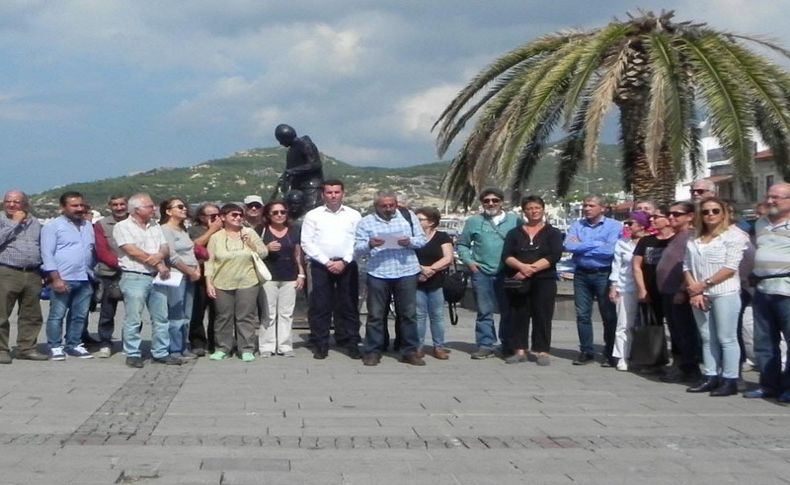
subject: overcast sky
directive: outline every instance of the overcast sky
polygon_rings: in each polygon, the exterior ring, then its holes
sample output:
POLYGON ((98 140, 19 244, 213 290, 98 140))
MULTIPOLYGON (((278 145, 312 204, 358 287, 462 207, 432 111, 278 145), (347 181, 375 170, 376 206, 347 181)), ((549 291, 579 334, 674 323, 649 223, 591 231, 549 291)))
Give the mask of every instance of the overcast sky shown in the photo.
POLYGON ((402 166, 436 161, 434 140, 429 128, 447 102, 481 68, 501 54, 537 36, 569 27, 588 28, 599 26, 636 8, 676 10, 676 19, 704 21, 717 28, 769 36, 790 47, 790 11, 787 0, 668 0, 664 1, 578 0, 411 0, 387 1, 337 0, 191 0, 187 1, 135 0, 1 0, 0 5, 0 158, 3 169, 0 189, 18 187, 32 193, 65 183, 111 177, 163 166, 186 166, 249 148, 277 145, 272 132, 277 123, 291 123, 300 135, 309 134, 322 151, 356 165, 402 166))

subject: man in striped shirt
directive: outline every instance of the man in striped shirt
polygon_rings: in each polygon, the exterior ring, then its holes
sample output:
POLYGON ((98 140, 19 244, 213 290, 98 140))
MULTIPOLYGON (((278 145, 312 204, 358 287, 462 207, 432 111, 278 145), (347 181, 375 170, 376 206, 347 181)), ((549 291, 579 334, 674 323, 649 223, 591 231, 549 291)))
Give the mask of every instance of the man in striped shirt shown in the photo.
MULTIPOLYGON (((415 251, 426 243, 425 234, 419 224, 410 225, 398 209, 396 194, 389 192, 379 192, 375 201, 375 212, 364 217, 357 225, 355 239, 355 253, 369 256, 367 267, 367 283, 368 287, 366 332, 363 361, 364 365, 373 366, 379 364, 384 332, 386 309, 392 296, 397 314, 400 318, 402 341, 401 347, 402 361, 412 365, 425 365, 424 360, 417 355, 418 339, 416 317, 416 292, 420 267, 415 251)), ((416 215, 410 211, 411 220, 417 221, 416 215)))
POLYGON ((782 333, 786 341, 790 340, 790 183, 779 183, 770 187, 766 197, 768 215, 758 220, 756 224, 756 238, 757 246, 753 273, 758 281, 754 298, 754 350, 760 372, 760 388, 743 393, 745 398, 763 398, 776 397, 781 402, 790 403, 790 366, 781 371, 780 341, 782 333))

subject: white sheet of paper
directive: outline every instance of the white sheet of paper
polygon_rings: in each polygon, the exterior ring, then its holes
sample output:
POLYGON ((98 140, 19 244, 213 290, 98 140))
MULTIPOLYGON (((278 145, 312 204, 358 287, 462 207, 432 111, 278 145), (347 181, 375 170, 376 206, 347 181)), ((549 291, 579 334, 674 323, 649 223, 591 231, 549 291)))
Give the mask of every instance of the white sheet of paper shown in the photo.
POLYGON ((386 249, 403 249, 403 247, 398 244, 398 240, 402 239, 407 236, 403 234, 397 233, 388 233, 374 236, 384 240, 384 244, 379 248, 386 249))
POLYGON ((153 284, 162 286, 175 287, 179 286, 183 278, 183 274, 179 271, 171 270, 169 278, 165 280, 162 279, 158 273, 153 280, 153 284))

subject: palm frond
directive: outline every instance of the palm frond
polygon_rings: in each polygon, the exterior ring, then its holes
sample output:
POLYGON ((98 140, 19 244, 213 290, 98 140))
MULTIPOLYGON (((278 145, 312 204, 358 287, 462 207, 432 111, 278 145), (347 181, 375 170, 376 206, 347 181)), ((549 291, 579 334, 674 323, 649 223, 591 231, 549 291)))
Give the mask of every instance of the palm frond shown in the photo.
POLYGON ((709 110, 711 129, 719 140, 723 149, 732 157, 736 170, 741 177, 749 177, 752 152, 751 134, 749 128, 754 122, 749 109, 746 94, 731 71, 727 69, 725 58, 727 54, 718 48, 718 42, 714 39, 715 35, 706 35, 699 38, 685 37, 683 48, 686 52, 700 92, 709 110))
POLYGON ((597 159, 598 145, 605 116, 611 106, 624 72, 627 66, 629 43, 625 42, 618 51, 612 53, 603 65, 603 73, 594 88, 591 101, 586 107, 584 150, 584 157, 587 161, 589 168, 597 166, 597 159))
POLYGON ((790 176, 790 134, 769 121, 770 116, 764 115, 765 108, 758 103, 755 107, 755 118, 756 128, 764 142, 770 147, 775 165, 783 173, 785 180, 790 176))
POLYGON ((786 57, 790 58, 790 51, 779 44, 775 41, 759 36, 734 33, 725 33, 724 35, 734 38, 741 39, 761 45, 778 53, 786 57))
POLYGON ((587 91, 587 87, 594 78, 596 73, 601 67, 602 61, 611 55, 613 46, 623 43, 624 39, 632 30, 630 24, 616 23, 611 23, 585 42, 582 46, 577 70, 565 100, 565 104, 568 108, 566 118, 567 125, 572 122, 575 109, 583 92, 587 91))
POLYGON ((452 141, 450 133, 459 131, 453 129, 454 122, 463 107, 488 84, 520 64, 536 56, 541 56, 554 51, 577 38, 588 34, 581 32, 544 36, 517 48, 500 57, 482 71, 455 97, 433 125, 432 130, 439 126, 438 141, 439 153, 440 157, 452 141))
POLYGON ((586 126, 585 122, 590 104, 590 98, 585 98, 576 111, 575 117, 569 128, 567 139, 563 142, 557 170, 557 194, 560 198, 566 196, 571 184, 572 179, 577 172, 580 165, 584 157, 584 145, 586 136, 585 132, 586 126))

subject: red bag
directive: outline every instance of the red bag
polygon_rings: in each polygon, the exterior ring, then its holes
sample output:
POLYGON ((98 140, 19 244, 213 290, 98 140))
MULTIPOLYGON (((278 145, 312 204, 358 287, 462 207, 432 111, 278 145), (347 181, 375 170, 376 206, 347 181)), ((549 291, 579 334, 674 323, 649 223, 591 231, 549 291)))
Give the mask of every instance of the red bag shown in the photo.
POLYGON ((194 246, 194 250, 195 256, 198 260, 199 261, 205 261, 209 259, 209 253, 206 247, 201 245, 195 244, 194 246))

